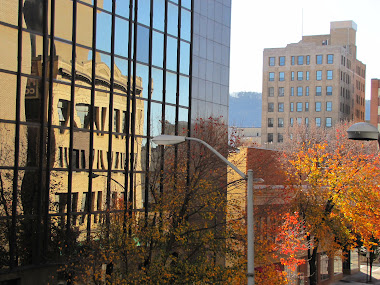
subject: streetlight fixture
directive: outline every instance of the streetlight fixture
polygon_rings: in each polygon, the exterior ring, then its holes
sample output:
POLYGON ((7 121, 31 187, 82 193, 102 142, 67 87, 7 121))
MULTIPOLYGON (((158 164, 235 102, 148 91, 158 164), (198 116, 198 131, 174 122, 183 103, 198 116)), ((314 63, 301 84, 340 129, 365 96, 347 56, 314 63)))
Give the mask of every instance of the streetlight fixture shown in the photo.
MULTIPOLYGON (((160 135, 153 138, 152 140, 155 144, 160 145, 175 145, 187 141, 195 141, 200 143, 207 147, 211 151, 222 160, 225 164, 229 166, 234 170, 245 180, 247 180, 247 246, 247 273, 248 285, 254 285, 254 223, 253 200, 253 170, 248 170, 246 175, 241 171, 216 150, 208 144, 202 140, 196 138, 180 136, 168 135, 160 135)), ((255 180, 255 182, 263 182, 263 179, 260 178, 255 180)))
POLYGON ((348 135, 348 138, 354 140, 378 140, 380 145, 379 136, 379 132, 377 128, 370 124, 365 122, 354 123, 351 127, 349 127, 347 131, 348 135))

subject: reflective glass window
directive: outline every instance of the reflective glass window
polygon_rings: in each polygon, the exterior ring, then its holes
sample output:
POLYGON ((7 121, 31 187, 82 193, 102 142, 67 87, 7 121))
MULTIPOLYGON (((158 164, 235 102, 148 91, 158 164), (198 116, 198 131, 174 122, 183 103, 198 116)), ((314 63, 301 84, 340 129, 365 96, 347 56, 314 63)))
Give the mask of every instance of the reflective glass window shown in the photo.
POLYGON ((282 118, 278 118, 278 127, 280 128, 284 127, 284 119, 282 118))
POLYGON ((191 37, 191 15, 190 11, 187 10, 182 8, 181 11, 181 38, 185 40, 190 41, 191 37))
POLYGON ((176 71, 177 69, 177 41, 176 39, 169 36, 167 38, 167 43, 166 68, 170 70, 176 71))
POLYGON ((280 56, 279 59, 279 64, 280 66, 284 66, 285 64, 285 56, 280 56))
POLYGON ((332 127, 332 118, 330 117, 326 117, 326 127, 332 127))
POLYGON ((321 110, 321 102, 315 102, 315 110, 316 112, 320 112, 321 110))
POLYGON ((316 80, 320 81, 321 79, 322 81, 322 72, 323 71, 320 70, 316 71, 316 80))
POLYGON ((303 96, 303 88, 304 87, 301 86, 297 87, 297 96, 303 96))
POLYGON ((157 29, 163 32, 164 31, 165 19, 165 0, 154 0, 153 3, 153 28, 157 29))
POLYGON ((334 59, 334 55, 332 54, 328 54, 327 57, 327 63, 329 64, 333 64, 334 59))
POLYGON ((278 103, 278 112, 284 112, 284 103, 278 103))
POLYGON ((152 68, 152 97, 151 95, 152 100, 161 101, 162 101, 163 91, 163 71, 159 69, 155 68, 152 68))
POLYGON ((285 73, 283 72, 279 72, 279 81, 284 81, 285 79, 285 73))
POLYGON ((315 120, 317 128, 318 127, 322 126, 321 125, 321 118, 319 117, 318 116, 315 120))
POLYGON ((332 86, 326 86, 326 95, 330 95, 328 96, 332 95, 332 86))
POLYGON ((149 57, 149 29, 142 26, 138 25, 137 32, 137 60, 146 63, 148 63, 149 57))
POLYGON ((323 55, 317 55, 316 58, 316 64, 322 64, 323 62, 323 55))
POLYGON ((182 73, 188 75, 189 75, 189 70, 190 62, 189 64, 190 58, 190 44, 185 42, 181 41, 180 46, 181 50, 180 51, 181 54, 180 59, 180 73, 182 73))
POLYGON ((167 29, 168 33, 174 36, 177 36, 178 34, 178 6, 170 3, 168 3, 168 14, 167 12, 168 17, 167 21, 168 25, 167 29))
POLYGON ((138 22, 147 26, 151 25, 150 24, 150 0, 138 0, 138 13, 137 20, 138 22))
POLYGON ((153 30, 152 43, 152 64, 156 66, 163 67, 163 63, 164 43, 164 34, 154 31, 153 30))
POLYGON ((297 102, 296 109, 297 107, 296 111, 297 109, 297 112, 302 112, 302 106, 303 106, 302 102, 297 102))
POLYGON ((269 87, 268 90, 268 97, 273 97, 274 95, 274 87, 269 87))
POLYGON ((275 57, 269 57, 269 66, 274 66, 275 64, 275 57))
POLYGON ((298 65, 303 65, 304 57, 303 56, 299 56, 298 55, 297 60, 298 65))
POLYGON ((327 70, 327 80, 332 80, 333 78, 333 71, 331 70, 327 70))
POLYGON ((275 72, 269 72, 269 81, 274 81, 275 74, 273 73, 275 72))
POLYGON ((180 86, 179 91, 179 104, 183 106, 189 106, 189 78, 184 76, 180 76, 180 80, 179 82, 180 86))
POLYGON ((171 72, 166 72, 166 102, 169 103, 175 104, 176 102, 176 89, 177 83, 176 78, 176 74, 171 72))
POLYGON ((278 91, 278 95, 279 97, 283 97, 284 95, 284 87, 279 87, 278 91))
POLYGON ((115 19, 115 54, 125 57, 128 57, 128 48, 129 28, 129 22, 124 20, 117 17, 115 19))
POLYGON ((323 95, 322 94, 322 87, 320 86, 316 86, 316 94, 314 95, 319 96, 323 95))
POLYGON ((332 101, 327 101, 326 104, 326 111, 332 111, 332 101))

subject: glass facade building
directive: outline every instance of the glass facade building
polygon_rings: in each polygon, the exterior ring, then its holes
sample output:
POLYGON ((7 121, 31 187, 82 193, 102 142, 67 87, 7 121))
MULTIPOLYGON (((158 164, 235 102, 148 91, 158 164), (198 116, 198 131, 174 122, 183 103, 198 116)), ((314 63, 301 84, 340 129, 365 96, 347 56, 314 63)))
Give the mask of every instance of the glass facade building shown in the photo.
POLYGON ((188 135, 192 122, 198 118, 219 117, 228 120, 229 57, 231 0, 35 0, 0 0, 0 173, 0 281, 21 268, 54 262, 60 253, 56 237, 77 228, 80 239, 88 239, 100 223, 107 222, 111 213, 119 211, 116 206, 120 200, 131 210, 148 212, 147 173, 151 168, 151 155, 157 148, 151 144, 151 138, 160 134, 188 135))

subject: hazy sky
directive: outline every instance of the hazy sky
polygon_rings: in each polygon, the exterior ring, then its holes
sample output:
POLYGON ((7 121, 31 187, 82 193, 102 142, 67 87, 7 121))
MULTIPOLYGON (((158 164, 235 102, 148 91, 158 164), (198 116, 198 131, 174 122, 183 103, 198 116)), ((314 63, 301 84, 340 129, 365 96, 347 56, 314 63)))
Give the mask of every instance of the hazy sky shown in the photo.
POLYGON ((370 99, 370 78, 380 78, 380 0, 275 0, 268 1, 262 0, 232 0, 231 39, 230 76, 230 92, 245 91, 261 92, 262 84, 262 64, 263 48, 285 47, 289 43, 295 43, 300 41, 302 37, 302 29, 304 35, 330 34, 330 21, 353 20, 357 25, 357 35, 356 39, 357 49, 357 58, 367 66, 366 79, 366 98, 370 99))

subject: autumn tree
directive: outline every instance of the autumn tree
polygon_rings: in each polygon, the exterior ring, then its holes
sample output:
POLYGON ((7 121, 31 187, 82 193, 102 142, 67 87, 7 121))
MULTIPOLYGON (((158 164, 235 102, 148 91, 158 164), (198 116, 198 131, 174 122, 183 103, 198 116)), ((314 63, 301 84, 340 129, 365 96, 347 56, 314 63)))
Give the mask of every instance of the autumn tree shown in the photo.
MULTIPOLYGON (((245 273, 246 268, 244 263, 240 263, 241 249, 235 246, 235 242, 239 237, 235 225, 245 223, 241 219, 226 221, 227 191, 227 167, 212 153, 202 145, 195 143, 185 143, 174 147, 156 147, 151 150, 151 171, 148 178, 149 182, 149 210, 147 214, 135 210, 132 215, 117 214, 112 216, 109 226, 103 225, 101 232, 90 243, 84 243, 78 254, 73 256, 61 270, 71 273, 72 279, 79 282, 99 284, 106 281, 111 284, 180 284, 229 283, 238 274, 245 273), (227 258, 230 265, 224 266, 227 258)), ((226 157, 228 153, 227 138, 227 128, 221 120, 210 118, 206 120, 196 120, 191 136, 203 139, 226 157)), ((239 186, 244 181, 240 179, 231 183, 239 186)), ((121 209, 124 203, 119 203, 121 209)))
POLYGON ((299 213, 303 229, 307 233, 308 251, 308 259, 310 271, 310 284, 317 284, 317 250, 326 251, 331 257, 339 250, 348 251, 355 245, 358 235, 366 248, 373 245, 373 237, 378 238, 380 234, 377 224, 380 216, 380 193, 378 185, 380 181, 379 156, 369 144, 347 140, 346 130, 349 124, 343 123, 331 129, 324 129, 313 126, 307 127, 298 125, 293 131, 291 140, 285 142, 284 156, 288 171, 289 185, 293 196, 291 210, 299 213))

